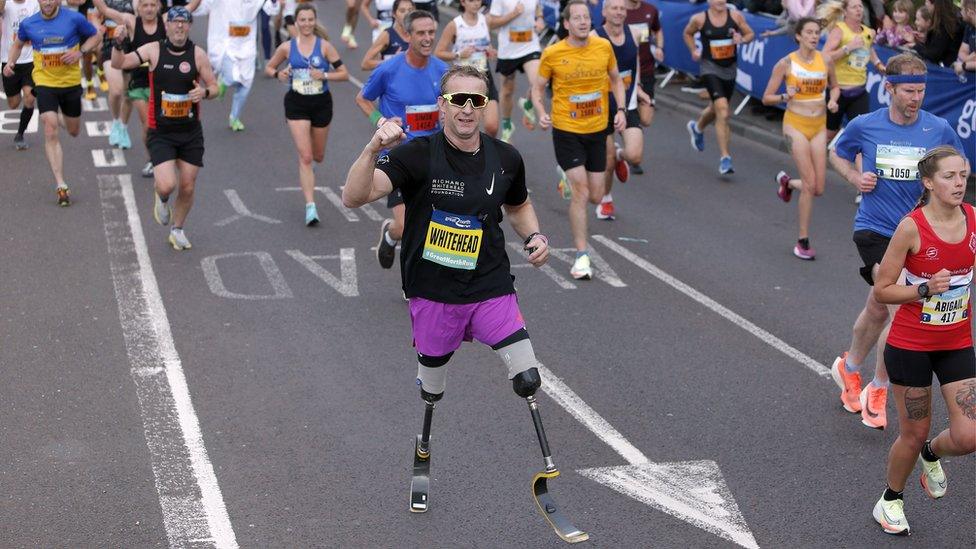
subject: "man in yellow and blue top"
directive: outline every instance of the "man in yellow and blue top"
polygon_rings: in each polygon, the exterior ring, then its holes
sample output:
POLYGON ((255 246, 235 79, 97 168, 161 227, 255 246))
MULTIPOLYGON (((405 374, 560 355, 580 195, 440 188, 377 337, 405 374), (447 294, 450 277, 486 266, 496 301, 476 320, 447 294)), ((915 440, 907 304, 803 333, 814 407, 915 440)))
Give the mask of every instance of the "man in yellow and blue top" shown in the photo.
MULTIPOLYGON (((57 185, 58 205, 70 206, 69 192, 63 176, 63 155, 59 138, 58 110, 63 115, 65 128, 72 137, 77 136, 80 129, 81 101, 82 93, 79 60, 100 45, 101 37, 96 28, 82 15, 74 11, 61 9, 61 0, 39 0, 40 12, 33 15, 21 23, 8 55, 17 58, 25 44, 31 44, 33 48, 34 67, 32 75, 35 84, 34 91, 45 135, 45 151, 57 185)), ((11 77, 13 68, 9 65, 4 68, 4 75, 11 77)))
POLYGON ((626 101, 624 84, 619 72, 611 43, 604 38, 590 35, 591 21, 586 0, 570 0, 563 11, 563 23, 569 34, 566 38, 550 46, 543 51, 538 70, 540 77, 533 82, 532 99, 542 129, 552 127, 555 156, 560 169, 565 172, 565 181, 571 188, 569 219, 577 254, 570 274, 576 279, 590 279, 592 275, 587 244, 587 202, 599 204, 606 191, 604 176, 606 164, 606 132, 610 119, 616 131, 622 131, 626 124, 625 109, 626 101), (552 81, 552 111, 550 115, 542 102, 546 94, 545 85, 552 81), (613 116, 609 115, 608 91, 612 92, 618 109, 613 116))

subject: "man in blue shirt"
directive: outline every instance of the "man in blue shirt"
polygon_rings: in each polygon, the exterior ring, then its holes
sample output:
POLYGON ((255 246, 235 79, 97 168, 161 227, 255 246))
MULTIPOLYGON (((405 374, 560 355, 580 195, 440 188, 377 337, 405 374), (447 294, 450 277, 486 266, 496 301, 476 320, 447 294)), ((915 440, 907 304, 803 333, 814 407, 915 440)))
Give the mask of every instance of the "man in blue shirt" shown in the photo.
MULTIPOLYGON (((432 134, 440 130, 438 100, 441 76, 449 69, 446 64, 432 55, 437 27, 434 17, 429 11, 417 10, 407 16, 404 23, 409 42, 408 50, 381 63, 373 72, 356 98, 357 104, 376 127, 388 120, 396 121, 403 129, 406 135, 405 140, 432 134)), ((383 269, 391 268, 395 258, 396 245, 402 236, 405 211, 402 195, 398 189, 388 195, 387 206, 392 210, 394 218, 382 222, 376 257, 383 269)))
MULTIPOLYGON (((18 59, 24 46, 29 43, 33 48, 34 67, 32 74, 34 90, 41 121, 44 127, 46 155, 55 179, 58 204, 63 207, 70 205, 69 192, 63 176, 63 154, 59 138, 59 110, 63 117, 65 129, 73 137, 77 136, 80 130, 81 101, 82 95, 79 60, 96 49, 101 44, 101 36, 93 25, 78 12, 61 9, 60 0, 39 0, 40 11, 21 22, 8 54, 9 59, 18 59)), ((14 66, 11 62, 4 67, 3 74, 8 78, 12 76, 14 66)))
MULTIPOLYGON (((863 196, 855 218, 853 239, 864 264, 859 273, 871 286, 889 241, 902 218, 916 206, 922 191, 917 164, 926 151, 938 145, 951 145, 963 151, 961 141, 945 120, 921 109, 925 92, 926 64, 911 52, 891 57, 888 63, 885 89, 890 96, 890 106, 856 118, 850 122, 830 153, 830 162, 863 196), (856 168, 855 159, 860 154, 862 169, 856 168)), ((876 343, 884 344, 895 307, 890 310, 875 299, 870 291, 866 303, 854 324, 852 341, 849 350, 835 360, 831 370, 832 376, 841 389, 841 400, 845 409, 853 413, 861 412, 862 424, 882 430, 886 425, 886 406, 888 378, 881 349, 876 352, 875 378, 862 389, 859 368, 876 343)))

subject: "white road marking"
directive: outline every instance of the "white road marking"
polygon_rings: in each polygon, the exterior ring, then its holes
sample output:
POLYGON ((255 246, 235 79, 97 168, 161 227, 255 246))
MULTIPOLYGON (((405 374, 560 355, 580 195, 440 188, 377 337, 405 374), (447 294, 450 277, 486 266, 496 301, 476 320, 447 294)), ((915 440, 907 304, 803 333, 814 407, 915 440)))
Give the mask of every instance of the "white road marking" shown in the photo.
POLYGON ((280 220, 257 214, 252 213, 242 201, 236 190, 232 189, 225 189, 224 193, 236 213, 233 215, 214 223, 217 226, 225 226, 240 219, 249 218, 265 223, 272 224, 281 224, 280 220))
POLYGON ((237 548, 237 542, 212 465, 209 459, 165 309, 151 263, 129 175, 98 175, 104 225, 110 259, 110 266, 132 378, 135 385, 168 540, 171 547, 186 547, 202 543, 219 548, 237 548))
MULTIPOLYGON (((342 204, 341 197, 332 188, 321 186, 315 186, 314 190, 324 195, 330 203, 339 210, 348 221, 353 222, 357 222, 360 220, 357 214, 342 204)), ((375 221, 382 222, 385 218, 380 214, 369 204, 366 204, 357 209, 364 213, 370 220, 375 221)), ((275 191, 301 191, 301 187, 277 187, 275 191)))
POLYGON ((88 137, 104 137, 110 135, 111 131, 111 122, 107 121, 85 121, 85 127, 88 137))
MULTIPOLYGON (((618 277, 616 273, 603 258, 600 254, 590 247, 589 251, 594 278, 602 281, 614 287, 626 287, 627 285, 618 277)), ((550 255, 572 267, 575 260, 575 254, 577 250, 574 248, 550 248, 550 255)))
POLYGON ((82 104, 84 112, 98 112, 109 111, 107 101, 105 97, 97 97, 94 101, 90 101, 82 98, 82 104))
MULTIPOLYGON (((559 286, 560 288, 568 290, 576 289, 577 287, 574 283, 560 276, 551 266, 547 264, 539 268, 539 270, 559 286)), ((528 253, 523 248, 523 243, 508 242, 508 246, 524 258, 528 258, 528 253)), ((532 264, 526 264, 530 266, 532 264)))
POLYGON ((758 546, 724 480, 717 464, 711 460, 665 463, 653 463, 638 449, 548 369, 540 365, 539 369, 542 379, 542 390, 559 405, 601 440, 623 457, 630 465, 624 466, 582 469, 578 473, 636 499, 659 510, 744 547, 754 549, 758 546))
POLYGON ((641 269, 750 333, 769 345, 813 371, 822 377, 830 378, 830 371, 827 367, 763 329, 671 275, 617 243, 608 238, 601 235, 594 235, 592 238, 620 255, 641 269))
POLYGON ((205 257, 201 261, 201 267, 211 292, 221 297, 232 299, 254 300, 277 299, 285 299, 292 298, 293 294, 271 255, 266 252, 259 251, 255 252, 247 252, 227 253, 205 257), (252 257, 256 258, 272 289, 272 294, 244 294, 231 291, 227 289, 219 272, 218 261, 225 258, 252 257))
POLYGON ((350 74, 349 77, 349 81, 359 88, 359 89, 363 89, 364 83, 354 76, 350 74))
MULTIPOLYGON (((15 110, 6 110, 0 111, 0 134, 8 134, 15 135, 19 128, 21 109, 15 110)), ((25 134, 38 132, 39 115, 36 109, 25 131, 25 134)))
POLYGON ((345 297, 359 297, 355 253, 355 248, 341 248, 339 255, 330 255, 308 256, 297 250, 286 250, 286 253, 324 282, 345 297), (324 259, 340 259, 340 278, 323 268, 317 261, 324 259))
POLYGON ((91 151, 94 167, 99 168, 126 167, 126 162, 124 154, 120 149, 93 149, 91 151))

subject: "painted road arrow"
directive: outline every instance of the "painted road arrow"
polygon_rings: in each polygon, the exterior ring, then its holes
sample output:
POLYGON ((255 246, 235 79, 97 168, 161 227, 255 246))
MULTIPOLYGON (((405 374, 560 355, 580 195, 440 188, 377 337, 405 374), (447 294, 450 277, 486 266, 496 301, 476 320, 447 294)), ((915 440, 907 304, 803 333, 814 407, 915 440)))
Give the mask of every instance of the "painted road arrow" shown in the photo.
POLYGON ((580 474, 666 513, 744 547, 757 549, 758 545, 740 512, 723 478, 717 463, 709 460, 663 463, 653 463, 547 368, 540 366, 543 383, 542 388, 548 396, 623 457, 630 465, 577 470, 580 474))

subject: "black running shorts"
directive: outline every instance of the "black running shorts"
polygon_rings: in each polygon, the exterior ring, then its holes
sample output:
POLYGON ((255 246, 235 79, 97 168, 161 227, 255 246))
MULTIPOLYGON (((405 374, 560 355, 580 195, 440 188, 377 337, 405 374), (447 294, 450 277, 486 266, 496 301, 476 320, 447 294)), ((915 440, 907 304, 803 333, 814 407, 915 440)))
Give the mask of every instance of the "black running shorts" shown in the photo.
POLYGON ((525 73, 524 67, 525 63, 532 60, 536 60, 541 58, 541 52, 534 52, 519 58, 511 59, 498 59, 496 63, 496 72, 505 76, 509 76, 515 73, 517 70, 525 73))
POLYGON ((37 100, 37 107, 40 114, 51 111, 57 112, 59 111, 66 117, 73 118, 77 118, 81 116, 82 108, 81 101, 83 93, 80 85, 64 88, 59 88, 44 86, 34 86, 33 93, 37 100))
POLYGON ((157 129, 149 129, 146 144, 150 154, 150 158, 154 167, 168 161, 181 160, 199 167, 203 167, 204 145, 204 137, 201 125, 189 131, 161 131, 157 129))
POLYGON ((934 372, 942 386, 954 382, 976 377, 976 355, 972 346, 956 350, 924 351, 905 350, 886 344, 884 350, 884 360, 891 383, 908 387, 928 387, 932 385, 932 377, 934 372))
MULTIPOLYGON (((640 121, 640 116, 637 109, 633 109, 631 110, 625 111, 626 124, 625 129, 630 128, 642 128, 640 121)), ((608 125, 606 131, 606 135, 612 135, 615 133, 614 124, 614 119, 615 113, 608 117, 608 125)))
POLYGON ((603 173, 606 168, 606 130, 592 133, 580 134, 568 132, 553 128, 552 132, 555 155, 559 166, 565 171, 580 166, 584 166, 587 172, 596 173, 603 173))
POLYGON ((846 96, 842 94, 838 100, 838 109, 835 114, 827 110, 826 128, 831 131, 838 131, 841 127, 842 122, 846 116, 848 123, 857 116, 868 113, 870 109, 868 92, 864 91, 858 95, 850 96, 846 96))
POLYGON ((701 81, 708 92, 710 98, 713 102, 720 98, 724 98, 730 100, 735 90, 735 79, 723 79, 713 74, 705 74, 701 76, 701 81))
POLYGON ((330 92, 316 95, 302 95, 290 89, 284 96, 284 104, 285 116, 287 120, 309 120, 314 128, 323 128, 330 125, 333 115, 333 100, 330 92))
POLYGON ((23 87, 33 87, 34 83, 32 77, 33 63, 14 64, 14 75, 9 78, 5 76, 2 77, 2 82, 4 93, 7 97, 18 96, 21 92, 23 87))
POLYGON ((864 266, 859 269, 859 273, 862 277, 870 286, 874 286, 873 273, 872 273, 874 265, 880 265, 891 239, 869 230, 859 230, 854 232, 853 236, 853 240, 862 259, 864 266))

